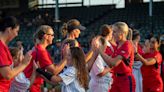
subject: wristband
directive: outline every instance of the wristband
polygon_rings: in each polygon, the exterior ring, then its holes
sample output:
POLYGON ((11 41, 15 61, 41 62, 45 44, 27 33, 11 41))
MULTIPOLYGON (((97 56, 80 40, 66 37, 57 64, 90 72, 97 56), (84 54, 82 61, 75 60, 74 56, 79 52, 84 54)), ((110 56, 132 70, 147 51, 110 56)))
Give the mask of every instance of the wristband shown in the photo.
POLYGON ((51 79, 53 75, 54 74, 48 73, 50 72, 45 72, 43 69, 39 68, 37 68, 36 71, 37 72, 40 74, 41 74, 45 77, 50 81, 51 81, 51 79))
POLYGON ((138 55, 138 52, 135 52, 134 56, 135 54, 135 56, 138 55))

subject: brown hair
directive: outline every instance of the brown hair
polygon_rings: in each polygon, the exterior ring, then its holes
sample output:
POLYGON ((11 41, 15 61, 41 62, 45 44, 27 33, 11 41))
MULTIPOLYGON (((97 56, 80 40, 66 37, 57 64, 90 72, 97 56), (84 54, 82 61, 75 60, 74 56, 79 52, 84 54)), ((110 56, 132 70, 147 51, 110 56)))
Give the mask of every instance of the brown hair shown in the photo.
POLYGON ((84 53, 81 48, 77 47, 74 47, 70 48, 70 49, 72 57, 73 66, 77 69, 77 78, 79 82, 80 85, 86 89, 88 89, 88 85, 89 81, 87 67, 86 69, 85 57, 84 53))
POLYGON ((102 25, 100 29, 101 33, 101 36, 105 37, 106 36, 110 33, 111 33, 112 29, 112 26, 107 24, 103 24, 105 25, 102 25))
MULTIPOLYGON (((79 45, 78 41, 74 39, 65 39, 62 44, 63 45, 68 44, 71 46, 69 47, 78 47, 79 45)), ((63 47, 64 46, 62 46, 62 47, 63 47)))
POLYGON ((139 35, 140 37, 140 34, 138 30, 134 29, 132 32, 132 40, 138 39, 137 38, 139 35))
POLYGON ((101 44, 104 46, 105 44, 106 46, 106 42, 104 37, 100 37, 100 39, 99 39, 101 44))
POLYGON ((47 25, 42 25, 38 28, 37 29, 37 30, 34 36, 34 40, 35 40, 37 39, 42 40, 43 37, 45 33, 47 33, 49 29, 52 29, 52 27, 47 25))
POLYGON ((19 48, 15 47, 10 47, 9 49, 12 57, 16 57, 19 53, 21 50, 19 48))
POLYGON ((11 27, 13 29, 17 27, 18 25, 19 27, 19 21, 13 16, 10 16, 0 19, 0 32, 4 32, 6 28, 11 27))
POLYGON ((61 32, 62 37, 65 38, 68 32, 67 31, 67 23, 64 23, 60 30, 61 32))
POLYGON ((64 38, 67 34, 68 33, 70 33, 74 30, 70 29, 69 28, 69 27, 78 26, 80 25, 80 22, 76 19, 73 19, 69 20, 66 24, 65 22, 61 28, 61 33, 64 38))

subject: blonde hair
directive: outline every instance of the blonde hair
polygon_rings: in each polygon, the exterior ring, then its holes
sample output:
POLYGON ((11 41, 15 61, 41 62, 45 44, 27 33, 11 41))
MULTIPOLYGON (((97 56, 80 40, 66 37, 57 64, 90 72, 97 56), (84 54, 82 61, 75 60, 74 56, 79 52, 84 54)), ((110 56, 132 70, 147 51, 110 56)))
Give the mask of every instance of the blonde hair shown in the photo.
POLYGON ((129 29, 128 25, 124 22, 116 22, 116 23, 112 25, 116 27, 120 30, 120 31, 124 33, 126 37, 127 37, 129 30, 129 29))

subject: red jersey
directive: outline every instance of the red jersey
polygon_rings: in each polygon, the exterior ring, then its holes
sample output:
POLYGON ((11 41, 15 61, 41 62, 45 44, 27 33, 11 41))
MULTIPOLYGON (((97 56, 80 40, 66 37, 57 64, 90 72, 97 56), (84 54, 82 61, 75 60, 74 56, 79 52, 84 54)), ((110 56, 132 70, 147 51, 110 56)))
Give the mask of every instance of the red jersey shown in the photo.
POLYGON ((112 58, 114 58, 118 56, 119 55, 123 57, 123 58, 120 63, 120 64, 114 67, 113 68, 114 74, 113 78, 113 82, 112 87, 108 92, 135 92, 136 85, 134 77, 132 74, 132 66, 134 62, 134 50, 132 45, 130 41, 127 41, 123 43, 121 47, 117 48, 119 47, 117 47, 112 56, 112 58), (126 60, 124 59, 129 59, 128 61, 128 65, 122 60, 126 60))
MULTIPOLYGON (((144 53, 142 49, 140 44, 138 44, 137 49, 139 54, 141 55, 145 54, 144 53)), ((134 58, 134 61, 136 62, 140 61, 136 58, 134 58)))
MULTIPOLYGON (((38 61, 40 66, 42 69, 46 69, 44 68, 52 64, 53 64, 52 61, 51 57, 50 56, 50 55, 47 50, 41 47, 41 45, 37 44, 39 45, 35 46, 35 48, 33 52, 32 53, 32 59, 30 63, 26 68, 24 71, 25 74, 27 78, 30 78, 31 75, 33 70, 33 61, 34 59, 37 63, 38 61)), ((35 82, 34 80, 34 85, 41 85, 43 83, 43 79, 40 77, 36 77, 35 82)))
MULTIPOLYGON (((7 46, 2 43, 2 41, 0 41, 0 67, 8 66, 12 66, 12 61, 13 63, 12 57, 9 50, 7 46)), ((4 79, 0 73, 0 92, 9 92, 9 88, 10 86, 11 80, 6 80, 5 77, 4 79)))
POLYGON ((138 44, 137 50, 138 48, 138 53, 141 55, 145 54, 144 53, 140 44, 138 44))
POLYGON ((156 67, 154 63, 154 65, 148 65, 150 66, 143 65, 141 68, 141 70, 143 78, 143 92, 162 92, 163 88, 163 84, 160 74, 160 66, 162 62, 162 58, 161 54, 157 51, 155 52, 147 53, 142 56, 146 59, 151 58, 155 58, 156 60, 156 67))
POLYGON ((147 77, 145 78, 149 77, 150 78, 154 77, 153 78, 156 76, 156 77, 160 76, 160 66, 162 62, 162 57, 160 53, 160 52, 157 51, 152 53, 147 53, 142 56, 146 59, 151 58, 155 58, 156 60, 156 61, 158 68, 155 67, 155 65, 151 65, 149 66, 143 65, 141 68, 143 78, 147 77))
POLYGON ((109 55, 110 56, 113 54, 116 48, 117 47, 109 42, 109 44, 107 44, 107 49, 106 47, 105 53, 109 55))
POLYGON ((114 58, 118 56, 119 55, 123 57, 124 59, 128 59, 129 57, 129 62, 127 66, 123 60, 122 60, 120 64, 117 66, 113 68, 114 72, 114 73, 123 74, 127 74, 132 73, 132 66, 134 62, 134 50, 132 45, 130 41, 125 41, 127 42, 124 42, 122 46, 119 48, 117 46, 117 48, 112 56, 112 58, 114 58))

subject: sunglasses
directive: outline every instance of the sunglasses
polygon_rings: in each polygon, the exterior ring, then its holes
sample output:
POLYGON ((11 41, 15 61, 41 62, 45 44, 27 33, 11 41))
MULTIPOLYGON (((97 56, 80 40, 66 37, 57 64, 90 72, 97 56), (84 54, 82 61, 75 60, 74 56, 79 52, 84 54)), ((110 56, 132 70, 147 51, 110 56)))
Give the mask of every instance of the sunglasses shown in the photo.
POLYGON ((48 35, 54 36, 54 34, 50 34, 44 33, 48 35))

